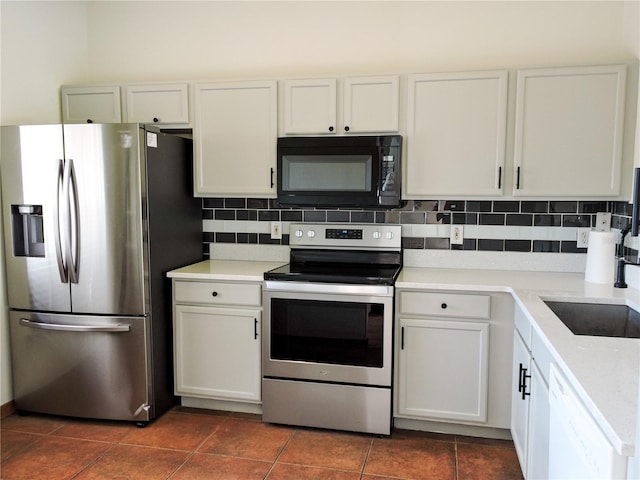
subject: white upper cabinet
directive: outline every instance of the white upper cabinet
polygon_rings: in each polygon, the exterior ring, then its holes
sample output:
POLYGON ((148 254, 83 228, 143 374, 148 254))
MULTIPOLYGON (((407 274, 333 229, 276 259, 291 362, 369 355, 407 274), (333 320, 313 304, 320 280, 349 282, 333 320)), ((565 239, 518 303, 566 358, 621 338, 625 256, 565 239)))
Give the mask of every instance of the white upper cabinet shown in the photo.
POLYGON ((334 78, 284 80, 283 121, 283 134, 351 134, 398 131, 399 105, 399 79, 397 75, 386 76, 348 77, 340 81, 342 90, 338 93, 338 81, 334 78))
POLYGON ((404 174, 404 197, 410 199, 421 199, 436 196, 491 196, 501 195, 504 181, 504 171, 507 107, 508 75, 506 71, 474 72, 408 75, 407 133, 405 139, 406 159, 404 174))
POLYGON ((284 134, 325 134, 336 133, 336 79, 303 79, 301 80, 284 80, 284 134))
POLYGON ((349 77, 344 79, 343 86, 343 130, 349 133, 394 132, 399 131, 399 76, 378 76, 376 77, 349 77))
POLYGON ((107 85, 103 86, 83 86, 79 87, 67 86, 61 87, 62 118, 64 123, 68 124, 79 123, 120 123, 122 120, 121 105, 120 86, 116 85, 107 85))
POLYGON ((626 65, 621 65, 604 66, 528 69, 518 71, 516 101, 514 168, 514 196, 617 196, 620 190, 622 143, 625 97, 626 65))
POLYGON ((195 85, 194 140, 195 196, 258 196, 275 197, 275 173, 277 138, 277 81, 254 81, 250 82, 211 83, 195 85))
POLYGON ((163 84, 129 85, 125 86, 126 100, 127 122, 174 124, 189 124, 189 109, 188 86, 185 82, 176 84, 163 84))

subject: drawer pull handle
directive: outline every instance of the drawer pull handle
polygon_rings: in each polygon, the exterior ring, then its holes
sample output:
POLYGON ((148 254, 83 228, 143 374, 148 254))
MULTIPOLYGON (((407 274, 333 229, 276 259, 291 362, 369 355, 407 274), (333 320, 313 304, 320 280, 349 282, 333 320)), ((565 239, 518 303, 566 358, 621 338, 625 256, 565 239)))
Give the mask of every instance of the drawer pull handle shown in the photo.
POLYGON ((449 306, 445 303, 442 303, 441 306, 442 309, 445 309, 449 306))
POLYGON ((218 296, 218 292, 217 291, 213 291, 211 295, 214 297, 217 297, 218 296))

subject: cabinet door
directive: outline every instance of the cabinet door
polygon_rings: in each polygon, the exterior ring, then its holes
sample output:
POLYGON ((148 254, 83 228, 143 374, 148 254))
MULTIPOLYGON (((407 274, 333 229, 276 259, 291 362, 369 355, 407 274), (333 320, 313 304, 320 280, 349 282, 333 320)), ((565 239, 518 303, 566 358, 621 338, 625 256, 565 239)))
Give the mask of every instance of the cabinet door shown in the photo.
POLYGON ((120 86, 107 85, 109 86, 75 87, 61 87, 62 117, 64 123, 118 123, 122 122, 121 107, 120 86))
POLYGON ((513 375, 511 417, 511 432, 514 444, 521 468, 525 473, 527 466, 527 444, 530 400, 529 402, 530 383, 529 379, 525 377, 526 385, 523 395, 523 375, 530 375, 530 365, 531 363, 529 350, 516 330, 514 336, 513 375))
POLYGON ((284 80, 284 134, 336 134, 336 79, 301 79, 299 80, 284 80))
POLYGON ((489 326, 488 322, 468 322, 448 320, 401 319, 399 367, 399 377, 398 410, 400 414, 415 417, 461 421, 485 422, 487 417, 488 356, 489 326))
POLYGON ((381 76, 379 77, 349 77, 344 79, 344 97, 343 130, 348 133, 397 132, 399 128, 399 76, 381 76))
POLYGON ((188 84, 160 84, 158 85, 126 85, 126 98, 127 122, 134 123, 164 123, 185 124, 189 123, 188 84))
POLYGON ((256 81, 256 82, 200 84, 195 86, 195 196, 275 196, 274 182, 277 139, 277 86, 275 81, 256 81))
POLYGON ((514 195, 595 196, 613 196, 619 194, 624 110, 626 65, 519 70, 517 80, 515 132, 514 173, 514 195))
POLYGON ((529 417, 527 456, 527 473, 526 478, 531 479, 541 479, 548 478, 549 472, 549 424, 550 420, 549 389, 535 361, 531 363, 530 419, 529 417))
POLYGON ((446 196, 451 195, 501 195, 503 182, 507 109, 507 84, 508 76, 506 71, 487 71, 489 72, 410 75, 408 79, 408 107, 406 149, 406 167, 404 171, 405 198, 422 198, 440 195, 446 196))
POLYGON ((261 379, 260 354, 261 311, 257 309, 246 309, 203 307, 176 305, 174 313, 174 348, 175 394, 230 400, 261 401, 260 386, 261 379))

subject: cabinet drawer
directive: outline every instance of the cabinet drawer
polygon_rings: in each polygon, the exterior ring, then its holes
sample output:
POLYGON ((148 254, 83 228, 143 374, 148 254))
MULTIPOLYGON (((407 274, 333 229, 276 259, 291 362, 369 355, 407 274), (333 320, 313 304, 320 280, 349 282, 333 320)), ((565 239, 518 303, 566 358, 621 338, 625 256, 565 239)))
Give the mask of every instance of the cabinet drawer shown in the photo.
POLYGON ((401 291, 399 295, 400 312, 403 314, 416 315, 424 315, 442 317, 471 318, 488 319, 490 316, 490 295, 440 293, 434 292, 423 292, 401 291))
POLYGON ((257 284, 245 284, 210 282, 197 282, 175 281, 173 291, 175 303, 190 304, 219 304, 248 305, 261 306, 261 285, 257 284))

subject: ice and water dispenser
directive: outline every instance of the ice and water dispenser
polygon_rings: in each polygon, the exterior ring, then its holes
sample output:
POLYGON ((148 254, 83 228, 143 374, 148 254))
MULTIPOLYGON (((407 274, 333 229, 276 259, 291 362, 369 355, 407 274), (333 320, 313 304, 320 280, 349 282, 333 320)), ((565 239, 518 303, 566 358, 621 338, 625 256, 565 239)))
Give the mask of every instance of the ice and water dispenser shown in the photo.
POLYGON ((22 205, 11 205, 12 230, 13 252, 15 256, 40 257, 45 257, 43 220, 42 209, 42 205, 22 205))

